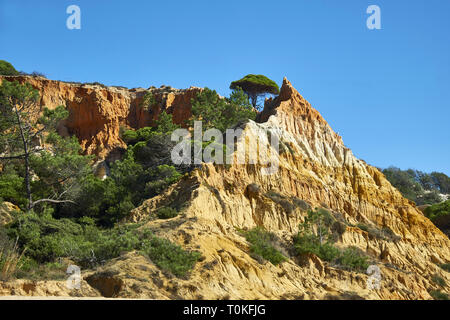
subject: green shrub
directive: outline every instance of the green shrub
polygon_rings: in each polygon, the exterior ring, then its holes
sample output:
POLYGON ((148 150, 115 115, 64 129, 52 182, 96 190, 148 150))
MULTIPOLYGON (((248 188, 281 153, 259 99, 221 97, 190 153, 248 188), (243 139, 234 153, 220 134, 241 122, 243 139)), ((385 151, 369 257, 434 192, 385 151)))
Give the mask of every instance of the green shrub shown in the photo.
POLYGON ((321 244, 318 237, 310 234, 311 235, 297 235, 294 239, 294 248, 299 255, 312 254, 316 255, 321 259, 325 261, 331 262, 335 260, 339 257, 340 251, 333 244, 329 242, 325 242, 321 244))
POLYGON ((111 227, 117 222, 122 220, 133 209, 138 206, 146 199, 150 198, 159 194, 172 184, 178 181, 182 176, 173 166, 165 165, 148 168, 135 160, 131 155, 120 161, 116 161, 111 167, 110 176, 104 180, 91 176, 81 181, 81 189, 75 201, 78 206, 65 207, 61 208, 58 216, 65 217, 69 216, 76 217, 88 216, 94 218, 99 225, 106 227, 111 227))
POLYGON ((281 252, 276 249, 274 245, 276 242, 276 236, 272 233, 267 231, 259 227, 257 227, 244 233, 244 235, 248 242, 250 242, 250 251, 252 254, 271 262, 274 265, 281 263, 287 260, 287 259, 281 252))
POLYGON ((361 250, 355 247, 348 247, 343 250, 338 259, 338 263, 344 267, 348 269, 353 270, 366 271, 369 266, 368 260, 366 256, 361 252, 361 250))
POLYGON ((441 230, 448 236, 450 236, 450 199, 441 203, 435 204, 425 209, 425 215, 441 230))
POLYGON ((23 257, 22 268, 16 272, 16 278, 21 279, 27 279, 36 281, 49 280, 64 280, 68 278, 66 272, 68 265, 67 263, 65 264, 58 262, 51 262, 42 264, 38 264, 37 262, 32 259, 28 257, 23 257))
POLYGON ((336 237, 331 230, 331 228, 336 220, 331 214, 328 210, 321 208, 314 210, 309 210, 305 219, 305 222, 299 225, 299 236, 308 236, 310 235, 316 237, 320 244, 321 245, 327 242, 332 242, 336 241, 336 237))
POLYGON ((165 111, 164 111, 160 113, 158 118, 155 122, 156 128, 155 126, 155 131, 158 132, 166 134, 170 134, 177 129, 181 127, 180 126, 176 124, 174 124, 172 114, 169 114, 165 111))
POLYGON ((152 237, 152 238, 144 241, 142 248, 143 253, 151 259, 153 263, 163 270, 171 273, 178 277, 186 277, 189 271, 194 267, 196 262, 200 259, 201 254, 198 252, 190 252, 175 244, 166 239, 152 237))
POLYGON ((88 223, 77 223, 68 219, 54 219, 49 213, 39 216, 32 212, 20 217, 9 227, 8 233, 11 238, 18 238, 20 246, 27 249, 26 253, 28 257, 40 264, 45 263, 52 262, 61 257, 66 257, 73 260, 82 266, 91 267, 116 257, 122 252, 138 249, 145 234, 136 232, 136 226, 119 226, 112 229, 103 230, 98 228, 90 222, 88 223))
POLYGON ((440 217, 442 217, 450 215, 450 199, 446 201, 441 203, 435 204, 426 208, 424 212, 427 217, 434 222, 434 221, 440 217))
POLYGON ((336 236, 344 233, 346 228, 345 224, 337 220, 332 216, 328 210, 322 209, 318 209, 315 211, 309 211, 304 223, 299 225, 299 231, 293 240, 293 245, 294 249, 298 255, 314 254, 322 260, 330 262, 341 268, 361 271, 365 271, 369 265, 367 261, 367 257, 357 248, 351 247, 341 250, 332 243, 336 241, 336 236))
POLYGON ((12 64, 4 60, 0 60, 0 75, 10 76, 19 75, 19 73, 12 65, 12 64))
POLYGON ((145 133, 139 133, 138 129, 138 140, 129 150, 132 155, 137 162, 141 164, 145 168, 152 168, 162 164, 172 165, 171 158, 171 152, 172 148, 176 144, 171 140, 171 136, 167 134, 152 132, 145 139, 139 136, 145 133))
POLYGON ((331 231, 335 234, 339 236, 342 236, 345 232, 347 229, 347 225, 344 223, 340 221, 335 221, 331 227, 331 231))
POLYGON ((123 132, 121 134, 121 138, 128 144, 134 144, 138 142, 139 140, 139 136, 137 131, 133 130, 123 130, 123 132))
POLYGON ((0 175, 0 193, 2 200, 10 202, 15 204, 23 208, 25 208, 27 204, 26 193, 25 191, 24 178, 20 176, 13 166, 6 165, 3 169, 0 175))
POLYGON ((336 239, 331 231, 331 227, 335 221, 335 220, 327 210, 323 209, 318 209, 315 211, 309 210, 305 222, 299 225, 299 231, 293 240, 294 248, 298 255, 313 254, 326 261, 333 261, 339 254, 339 250, 333 246, 333 241, 336 239))
POLYGON ((311 209, 311 206, 305 201, 296 197, 294 197, 293 200, 293 204, 297 207, 301 209, 303 211, 307 211, 311 209))
POLYGON ((369 232, 369 227, 366 225, 362 223, 358 223, 357 226, 358 228, 364 231, 369 232))
POLYGON ((156 214, 159 219, 169 219, 177 216, 178 214, 177 210, 173 208, 169 207, 164 207, 157 210, 156 214))
POLYGON ((442 291, 435 290, 433 290, 429 292, 432 297, 436 300, 449 300, 449 296, 447 294, 440 292, 442 291))
POLYGON ((270 198, 272 201, 280 205, 286 213, 290 214, 295 210, 295 206, 291 202, 288 197, 285 196, 273 190, 271 190, 266 193, 266 197, 270 198))
POLYGON ((440 268, 441 268, 446 271, 449 272, 450 272, 450 263, 445 263, 447 264, 439 264, 440 268))
POLYGON ((172 166, 166 165, 161 165, 149 171, 150 181, 145 185, 147 193, 150 197, 154 196, 159 194, 169 186, 176 182, 180 179, 182 175, 172 166))
POLYGON ((256 227, 244 233, 245 238, 250 244, 250 250, 251 254, 255 255, 269 261, 273 264, 276 265, 283 262, 287 260, 287 259, 281 252, 276 249, 274 245, 276 242, 276 236, 272 233, 267 231, 260 227, 256 227))
POLYGON ((442 287, 446 286, 446 283, 444 279, 437 274, 434 274, 432 277, 432 281, 442 287))
POLYGON ((41 217, 32 212, 19 218, 8 228, 9 237, 18 237, 20 247, 27 248, 24 272, 24 276, 36 275, 37 270, 43 271, 52 269, 57 258, 69 258, 82 267, 89 268, 94 267, 119 256, 124 252, 139 250, 146 255, 160 268, 170 272, 177 276, 186 276, 187 272, 192 268, 201 255, 197 252, 188 252, 168 240, 157 238, 148 230, 139 230, 139 224, 125 225, 120 225, 110 229, 101 229, 97 227, 92 219, 84 217, 77 223, 68 219, 54 219, 48 212, 41 217))

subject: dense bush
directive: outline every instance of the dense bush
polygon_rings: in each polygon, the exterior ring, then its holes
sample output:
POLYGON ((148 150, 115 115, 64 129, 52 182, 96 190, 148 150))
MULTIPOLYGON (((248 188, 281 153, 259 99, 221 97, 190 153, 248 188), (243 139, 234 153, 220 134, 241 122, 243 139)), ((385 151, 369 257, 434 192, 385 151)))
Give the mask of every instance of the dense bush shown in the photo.
POLYGON ((101 225, 110 227, 122 219, 133 209, 141 204, 144 200, 160 194, 169 186, 177 181, 181 178, 181 174, 172 166, 164 164, 153 167, 148 167, 148 163, 137 162, 134 158, 133 150, 130 150, 125 158, 121 161, 114 162, 111 168, 110 176, 103 180, 91 175, 84 179, 80 183, 81 189, 76 200, 78 206, 63 206, 57 213, 57 217, 77 217, 88 216, 96 219, 97 223, 101 225))
POLYGON ((12 64, 4 60, 0 60, 0 75, 4 75, 9 76, 19 75, 19 73, 12 65, 12 64))
POLYGON ((442 291, 435 290, 433 290, 429 292, 433 299, 438 300, 449 300, 449 296, 445 293, 440 292, 442 291))
POLYGON ((432 281, 442 287, 445 287, 446 286, 446 282, 445 281, 442 277, 437 274, 434 274, 432 277, 432 281))
POLYGON ((91 267, 118 256, 121 252, 137 249, 140 243, 141 239, 133 227, 119 227, 107 230, 103 230, 98 228, 94 225, 93 221, 85 218, 78 223, 69 219, 54 219, 51 215, 50 209, 40 216, 35 213, 30 213, 20 217, 10 226, 8 231, 11 238, 19 238, 19 243, 22 248, 27 248, 27 256, 39 263, 46 263, 55 261, 56 258, 65 257, 72 259, 81 266, 87 267, 91 267))
MULTIPOLYGON (((136 160, 146 168, 154 167, 159 165, 168 164, 172 165, 171 156, 171 151, 175 145, 175 144, 171 139, 170 135, 154 132, 144 134, 146 135, 146 140, 138 142, 129 148, 133 155, 136 160)), ((144 133, 138 134, 142 137, 144 133)))
POLYGON ((143 193, 144 184, 143 177, 139 175, 140 170, 138 166, 134 166, 134 163, 126 162, 117 162, 117 167, 114 165, 111 171, 115 176, 102 180, 92 175, 80 181, 80 191, 75 199, 77 206, 65 205, 60 207, 56 213, 56 217, 64 217, 79 218, 85 216, 94 218, 97 224, 108 227, 112 227, 114 223, 119 221, 123 218, 134 208, 138 205, 143 193), (133 171, 128 171, 127 168, 132 169, 136 169, 133 171))
POLYGON ((361 251, 361 250, 355 247, 348 247, 343 250, 338 258, 337 263, 346 268, 351 270, 355 270, 366 271, 369 266, 368 259, 361 251))
POLYGON ((437 172, 432 172, 430 175, 433 182, 434 187, 444 194, 450 194, 450 177, 443 173, 437 172))
MULTIPOLYGON (((34 179, 30 182, 33 199, 46 198, 58 200, 58 194, 68 198, 73 202, 61 203, 54 206, 56 218, 79 218, 84 216, 93 217, 98 225, 110 227, 123 218, 134 208, 140 205, 143 200, 157 195, 170 185, 178 180, 181 176, 177 169, 170 165, 170 150, 165 143, 171 137, 162 131, 174 128, 170 115, 164 114, 157 122, 158 126, 154 128, 145 128, 138 132, 138 137, 147 149, 143 152, 138 146, 131 146, 122 160, 116 161, 111 164, 110 176, 103 180, 94 176, 91 166, 92 157, 82 156, 80 145, 75 137, 63 138, 54 131, 49 132, 45 141, 48 148, 32 154, 29 162, 33 170, 34 179)), ((3 200, 19 205, 22 209, 26 210, 28 201, 25 190, 23 159, 5 161, 0 177, 0 190, 3 200)), ((52 120, 66 117, 68 113, 63 107, 52 110, 45 110, 44 116, 39 119, 40 124, 49 124, 52 120)), ((37 213, 43 209, 43 203, 34 208, 37 213)))
POLYGON ((15 165, 7 164, 2 170, 0 177, 0 195, 3 200, 13 203, 20 207, 25 208, 27 204, 26 194, 25 190, 24 179, 17 171, 15 165))
POLYGON ((63 199, 67 198, 71 200, 77 197, 79 191, 80 181, 93 174, 91 163, 92 157, 81 155, 81 148, 76 137, 63 138, 53 131, 48 133, 45 141, 50 147, 33 154, 30 158, 30 163, 33 170, 33 174, 39 179, 33 179, 31 183, 31 187, 34 198, 38 199, 43 198, 51 198, 55 195, 64 195, 63 199))
POLYGON ((179 277, 186 277, 189 271, 194 267, 196 262, 200 259, 201 255, 199 252, 192 252, 184 250, 183 248, 169 241, 170 240, 154 237, 152 237, 144 241, 142 247, 142 252, 150 258, 154 264, 163 270, 171 273, 179 277))
POLYGON ((331 214, 328 210, 321 208, 314 210, 309 210, 305 219, 304 223, 300 224, 299 229, 299 236, 313 236, 317 238, 320 245, 327 243, 334 242, 336 239, 336 235, 332 233, 331 228, 336 220, 331 214))
POLYGON ((310 235, 298 234, 294 239, 294 248, 299 255, 309 254, 313 254, 317 256, 323 260, 331 262, 338 258, 340 253, 339 249, 335 247, 332 243, 326 242, 321 244, 319 239, 316 235, 308 234, 310 235))
POLYGON ((445 263, 447 264, 440 264, 439 266, 444 270, 448 272, 450 272, 450 263, 445 263))
POLYGON ((450 200, 433 205, 425 209, 424 213, 434 224, 448 236, 450 236, 450 200))
POLYGON ((121 136, 124 141, 129 144, 133 145, 139 142, 146 142, 150 140, 154 135, 159 136, 169 136, 175 130, 179 128, 179 126, 173 123, 172 115, 165 112, 167 111, 163 111, 159 116, 158 120, 155 121, 155 127, 147 127, 141 128, 137 130, 123 130, 121 136))
POLYGON ((278 204, 282 207, 283 207, 284 211, 289 214, 293 212, 295 208, 294 207, 294 206, 289 199, 289 198, 273 190, 271 190, 264 194, 274 202, 278 204))
POLYGON ((70 263, 69 259, 63 263, 59 262, 52 262, 41 264, 39 264, 35 261, 27 256, 23 256, 22 261, 20 265, 20 269, 16 270, 14 277, 20 279, 27 279, 36 281, 49 280, 67 280, 67 275, 66 270, 70 263))
POLYGON ((304 223, 299 225, 299 231, 293 240, 293 247, 297 254, 301 256, 309 254, 313 254, 317 256, 321 259, 332 263, 336 266, 346 269, 362 271, 368 268, 367 256, 357 248, 351 247, 341 250, 333 245, 339 235, 345 232, 345 228, 336 226, 337 221, 328 210, 322 209, 318 209, 315 211, 309 210, 304 223))
POLYGON ((260 227, 257 227, 244 233, 245 237, 250 244, 250 250, 251 254, 269 261, 273 264, 276 265, 283 262, 287 260, 287 259, 280 251, 275 248, 277 240, 275 235, 272 233, 267 231, 260 227))
POLYGON ((169 207, 165 207, 158 209, 156 212, 156 216, 160 219, 169 219, 177 216, 178 214, 177 210, 173 208, 169 207))
POLYGON ((172 166, 166 165, 162 165, 150 170, 148 174, 149 176, 149 182, 147 182, 145 186, 146 188, 146 194, 151 197, 152 197, 160 193, 164 190, 169 186, 177 181, 181 178, 181 174, 172 166))
POLYGON ((434 205, 433 205, 425 209, 425 214, 430 220, 434 221, 440 217, 442 217, 450 215, 450 200, 434 205))
POLYGON ((202 121, 202 130, 204 131, 213 128, 217 129, 224 133, 227 128, 232 128, 239 123, 249 119, 254 120, 256 116, 256 113, 251 106, 246 95, 241 89, 233 90, 229 98, 221 98, 216 91, 206 88, 197 94, 196 98, 192 99, 192 116, 188 123, 192 128, 195 121, 202 121))
POLYGON ((93 220, 85 217, 76 222, 69 219, 54 219, 51 215, 51 211, 47 211, 42 216, 32 213, 22 216, 8 228, 9 237, 18 237, 21 248, 26 248, 27 256, 33 260, 26 262, 34 267, 54 262, 57 258, 66 257, 74 261, 79 265, 86 268, 94 267, 118 256, 125 251, 140 250, 147 255, 157 266, 178 276, 185 276, 201 255, 197 252, 188 252, 168 240, 155 237, 149 230, 138 230, 139 225, 123 225, 108 229, 101 229, 96 227, 93 220))

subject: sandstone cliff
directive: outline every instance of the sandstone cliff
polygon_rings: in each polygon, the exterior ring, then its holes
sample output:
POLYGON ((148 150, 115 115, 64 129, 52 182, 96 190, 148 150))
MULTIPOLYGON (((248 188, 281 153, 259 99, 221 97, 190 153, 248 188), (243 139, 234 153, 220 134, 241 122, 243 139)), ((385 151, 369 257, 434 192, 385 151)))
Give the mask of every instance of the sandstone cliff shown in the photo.
POLYGON ((136 129, 152 125, 155 120, 163 109, 172 114, 175 123, 184 125, 184 121, 191 116, 191 100, 200 89, 193 87, 183 90, 179 90, 166 87, 145 89, 141 88, 129 89, 122 87, 108 87, 98 83, 94 84, 86 84, 65 82, 45 79, 41 77, 21 76, 0 77, 0 83, 4 80, 30 83, 40 94, 40 105, 52 109, 60 105, 66 106, 70 113, 69 118, 60 127, 60 134, 76 135, 82 147, 86 154, 94 154, 103 158, 113 151, 126 147, 119 134, 122 126, 136 129), (144 109, 141 104, 143 95, 151 91, 157 103, 149 109, 144 109))
MULTIPOLYGON (((130 213, 128 222, 141 222, 159 236, 167 238, 189 249, 201 251, 203 258, 196 266, 189 279, 179 279, 163 273, 151 261, 136 253, 129 253, 108 263, 98 270, 85 271, 83 286, 92 286, 104 296, 168 299, 178 298, 193 299, 313 299, 336 298, 393 299, 430 299, 429 289, 437 289, 449 292, 448 287, 441 289, 431 278, 437 273, 450 284, 450 275, 436 265, 450 262, 450 240, 426 218, 415 206, 392 187, 379 170, 356 158, 318 112, 285 79, 279 97, 268 101, 257 122, 250 121, 242 127, 243 131, 237 142, 238 147, 258 139, 268 146, 270 136, 277 136, 284 148, 276 157, 280 168, 273 175, 263 175, 261 164, 234 164, 230 166, 204 164, 164 193, 147 201, 130 213), (343 270, 330 265, 313 256, 300 262, 289 249, 300 222, 304 221, 306 213, 301 207, 288 212, 266 194, 272 190, 288 198, 299 198, 314 207, 326 207, 348 225, 338 242, 340 247, 356 246, 370 256, 382 271, 381 289, 368 289, 366 283, 368 275, 343 270), (237 230, 250 228, 260 225, 276 234, 289 260, 277 266, 256 260, 250 255, 248 242, 237 230), (180 216, 167 220, 149 219, 159 207, 169 205, 174 202, 183 202, 185 208, 180 216), (354 226, 360 222, 380 229, 387 227, 394 232, 393 238, 379 238, 354 226)), ((138 127, 148 124, 155 117, 151 112, 147 114, 138 108, 144 89, 129 90, 67 84, 43 79, 27 79, 42 92, 42 104, 53 106, 64 103, 71 109, 71 117, 66 125, 70 133, 76 133, 86 151, 92 153, 99 144, 109 150, 123 145, 117 135, 121 124, 138 127)), ((162 107, 170 108, 179 124, 189 115, 189 98, 196 89, 170 92, 162 107)), ((42 290, 26 292, 30 295, 40 295, 42 290)), ((73 294, 61 289, 57 294, 62 295, 73 294)), ((45 287, 45 283, 41 283, 35 288, 45 287)))
MULTIPOLYGON (((435 264, 450 261, 450 241, 415 206, 392 187, 379 170, 356 158, 322 117, 285 79, 279 97, 266 103, 265 109, 259 117, 260 123, 251 122, 246 125, 239 144, 276 134, 283 145, 289 147, 279 155, 279 171, 272 175, 262 175, 261 165, 233 165, 229 167, 207 164, 166 194, 148 201, 132 212, 131 221, 139 221, 160 206, 169 204, 174 191, 178 199, 185 197, 189 203, 184 216, 169 222, 156 220, 147 224, 163 236, 199 249, 205 257, 205 262, 198 265, 189 281, 176 281, 177 294, 184 298, 206 297, 216 299, 226 297, 239 299, 246 298, 297 298, 314 299, 335 296, 350 296, 354 293, 361 297, 371 299, 429 299, 428 289, 437 287, 430 278, 438 272, 448 282, 450 277, 435 264), (367 275, 335 269, 314 256, 301 266, 294 257, 277 267, 269 263, 261 264, 249 256, 248 243, 236 230, 262 226, 278 235, 286 245, 286 252, 299 223, 303 221, 306 213, 298 208, 289 213, 265 195, 268 190, 274 190, 287 197, 298 197, 315 207, 322 206, 328 208, 352 225, 362 222, 380 228, 387 227, 395 233, 395 239, 379 239, 358 228, 349 226, 339 241, 340 246, 357 246, 373 258, 382 271, 381 290, 368 290, 366 286, 367 275), (250 185, 259 187, 250 192, 250 185)), ((172 283, 162 282, 157 292, 171 298, 172 283)), ((129 261, 139 261, 133 256, 129 261)))

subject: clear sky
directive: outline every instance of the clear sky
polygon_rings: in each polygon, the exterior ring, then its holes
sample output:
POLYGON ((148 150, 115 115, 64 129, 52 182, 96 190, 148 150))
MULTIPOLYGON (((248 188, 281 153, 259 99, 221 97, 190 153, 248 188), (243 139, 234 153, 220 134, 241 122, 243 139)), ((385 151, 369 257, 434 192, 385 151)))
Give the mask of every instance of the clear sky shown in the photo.
POLYGON ((223 1, 207 0, 178 1, 48 0, 0 0, 0 58, 9 61, 19 70, 27 72, 40 71, 51 79, 68 81, 93 82, 130 87, 143 87, 169 85, 178 88, 197 86, 214 88, 222 95, 229 95, 229 83, 249 73, 264 74, 280 84, 285 75, 307 100, 319 111, 357 156, 378 167, 397 166, 403 169, 412 168, 429 172, 435 170, 450 174, 450 0, 344 0, 294 0, 290 1, 240 0, 223 1), (68 30, 66 8, 73 3, 81 8, 81 30, 68 30), (369 30, 366 26, 368 5, 378 5, 381 9, 381 30, 369 30))

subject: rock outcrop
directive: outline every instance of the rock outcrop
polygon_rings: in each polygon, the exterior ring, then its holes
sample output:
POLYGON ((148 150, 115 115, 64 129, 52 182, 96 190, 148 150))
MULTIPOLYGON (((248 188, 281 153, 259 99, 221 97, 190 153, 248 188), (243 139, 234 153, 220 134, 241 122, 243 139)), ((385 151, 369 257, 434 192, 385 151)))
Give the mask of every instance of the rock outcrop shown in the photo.
POLYGON ((0 226, 6 225, 7 224, 11 222, 13 218, 11 214, 14 212, 20 212, 20 208, 13 204, 9 202, 0 202, 0 226))
POLYGON ((106 157, 109 153, 117 149, 126 148, 126 144, 120 139, 120 128, 125 127, 137 129, 147 126, 151 126, 163 110, 173 115, 174 122, 183 126, 185 122, 191 115, 191 100, 202 89, 193 87, 184 90, 174 89, 167 87, 145 89, 141 88, 129 89, 122 87, 108 87, 98 83, 90 84, 72 83, 45 79, 41 77, 21 76, 14 76, 4 77, 0 76, 0 82, 4 80, 30 83, 40 93, 40 105, 52 109, 60 105, 66 106, 70 113, 69 117, 59 128, 60 133, 64 135, 76 135, 82 147, 86 154, 94 154, 102 158, 106 157), (157 102, 149 108, 143 108, 142 103, 143 96, 150 91, 157 102))

